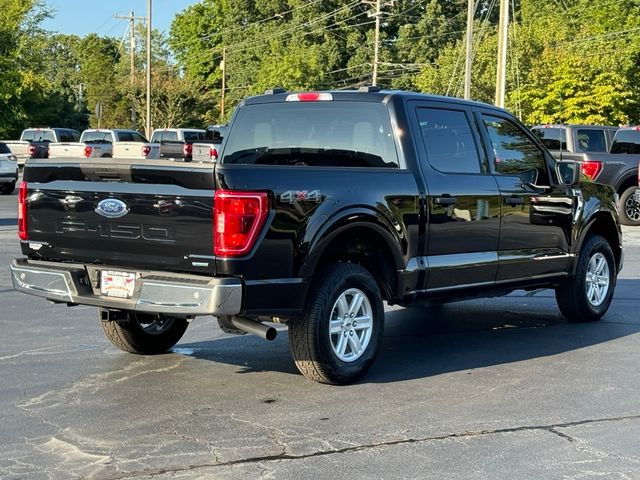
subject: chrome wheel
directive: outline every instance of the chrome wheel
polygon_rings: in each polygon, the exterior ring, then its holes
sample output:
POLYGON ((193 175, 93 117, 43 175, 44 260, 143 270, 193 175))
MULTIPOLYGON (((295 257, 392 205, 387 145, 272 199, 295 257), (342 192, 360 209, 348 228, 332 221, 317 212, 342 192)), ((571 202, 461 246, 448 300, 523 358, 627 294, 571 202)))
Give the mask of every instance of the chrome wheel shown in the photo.
POLYGON ((610 283, 610 274, 609 265, 605 256, 602 253, 598 252, 591 257, 587 268, 585 285, 587 298, 590 304, 596 307, 600 306, 606 299, 610 283))
POLYGON ((350 288, 340 295, 332 308, 330 320, 330 342, 334 353, 341 361, 352 362, 361 357, 366 350, 372 337, 373 325, 373 311, 368 298, 362 291, 356 288, 350 288))
POLYGON ((629 219, 633 221, 640 221, 640 203, 636 199, 636 195, 632 193, 626 200, 624 206, 624 212, 629 219))

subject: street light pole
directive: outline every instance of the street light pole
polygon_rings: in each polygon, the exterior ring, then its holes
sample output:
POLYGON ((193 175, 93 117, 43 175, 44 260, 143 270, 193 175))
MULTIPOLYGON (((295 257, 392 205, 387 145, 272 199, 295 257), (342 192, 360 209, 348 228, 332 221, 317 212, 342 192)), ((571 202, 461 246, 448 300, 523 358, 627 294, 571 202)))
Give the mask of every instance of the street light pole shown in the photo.
POLYGON ((146 78, 146 137, 150 139, 152 126, 151 115, 151 43, 152 21, 152 0, 147 0, 147 57, 146 61, 147 65, 146 78))

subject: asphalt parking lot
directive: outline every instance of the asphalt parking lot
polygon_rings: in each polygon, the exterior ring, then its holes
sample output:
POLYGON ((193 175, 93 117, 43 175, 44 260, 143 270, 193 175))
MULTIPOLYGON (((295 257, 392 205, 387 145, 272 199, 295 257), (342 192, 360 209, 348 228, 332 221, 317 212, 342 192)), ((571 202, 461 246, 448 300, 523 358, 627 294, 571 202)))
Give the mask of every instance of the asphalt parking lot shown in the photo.
POLYGON ((292 364, 285 330, 271 343, 250 336, 236 337, 221 333, 214 318, 196 319, 172 353, 154 357, 134 356, 118 351, 104 338, 94 308, 51 306, 46 301, 13 292, 7 263, 19 254, 15 223, 17 195, 0 196, 0 479, 137 478, 348 479, 640 479, 640 229, 625 228, 626 260, 611 309, 602 321, 592 324, 568 324, 557 311, 552 292, 517 293, 507 297, 457 303, 434 309, 389 309, 383 350, 368 376, 355 386, 339 387, 321 386, 302 377, 292 364))

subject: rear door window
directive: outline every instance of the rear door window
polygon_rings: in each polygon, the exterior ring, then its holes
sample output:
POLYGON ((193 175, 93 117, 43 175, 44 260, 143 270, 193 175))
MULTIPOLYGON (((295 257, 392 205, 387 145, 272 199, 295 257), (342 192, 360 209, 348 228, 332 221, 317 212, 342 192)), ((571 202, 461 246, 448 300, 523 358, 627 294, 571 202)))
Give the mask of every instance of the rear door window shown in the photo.
POLYGON ((0 143, 0 154, 10 154, 12 153, 8 146, 4 143, 0 143))
POLYGON ((357 102, 319 101, 315 102, 290 102, 249 105, 240 108, 228 135, 222 162, 233 164, 290 165, 304 166, 371 167, 398 168, 398 160, 386 105, 379 103, 357 102))
POLYGON ((426 151, 429 164, 436 169, 442 172, 453 173, 470 173, 477 174, 481 173, 481 165, 477 147, 471 127, 465 111, 434 108, 417 108, 418 120, 426 151))

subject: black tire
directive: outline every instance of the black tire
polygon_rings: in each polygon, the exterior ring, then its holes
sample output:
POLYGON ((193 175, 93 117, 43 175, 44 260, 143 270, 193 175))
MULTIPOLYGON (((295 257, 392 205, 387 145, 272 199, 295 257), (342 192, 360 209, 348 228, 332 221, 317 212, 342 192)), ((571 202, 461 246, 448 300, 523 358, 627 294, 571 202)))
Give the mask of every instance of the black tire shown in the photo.
POLYGON ((8 195, 13 193, 14 192, 16 183, 15 182, 11 182, 11 183, 0 184, 0 193, 4 195, 8 195))
POLYGON ((603 237, 596 235, 590 235, 585 240, 580 252, 575 276, 556 289, 556 300, 562 314, 571 322, 587 322, 599 320, 607 311, 612 299, 616 282, 617 270, 615 260, 610 245, 603 237), (606 261, 606 272, 602 271, 595 281, 604 282, 605 278, 608 283, 605 292, 602 283, 595 287, 600 293, 599 298, 589 294, 589 284, 593 285, 594 280, 588 281, 587 276, 601 258, 606 261))
POLYGON ((131 312, 126 321, 114 320, 101 320, 102 327, 109 341, 116 347, 126 352, 145 355, 152 355, 164 353, 174 346, 181 338, 187 329, 188 323, 185 319, 146 314, 138 314, 131 312))
POLYGON ((338 385, 351 383, 363 376, 373 363, 382 343, 384 327, 384 313, 381 293, 375 280, 369 272, 361 266, 347 263, 337 263, 323 270, 312 287, 304 316, 289 322, 289 337, 291 350, 298 370, 308 378, 321 383, 338 385), (332 315, 344 310, 343 306, 354 307, 354 315, 346 316, 341 320, 334 318, 334 328, 342 329, 340 333, 330 333, 332 315), (361 348, 360 353, 354 349, 355 341, 361 348), (362 319, 359 327, 356 321, 359 317, 362 319), (370 329, 363 325, 370 321, 370 329), (361 304, 356 307, 361 297, 363 293, 361 304), (338 303, 339 298, 347 303, 338 303), (344 358, 339 358, 339 349, 344 358), (345 344, 341 349, 341 342, 345 344))
POLYGON ((640 203, 634 199, 634 194, 638 187, 632 186, 623 192, 620 197, 620 222, 625 225, 634 226, 640 225, 640 203))

